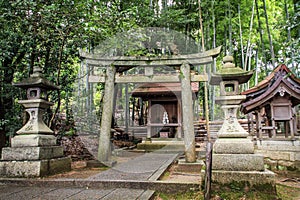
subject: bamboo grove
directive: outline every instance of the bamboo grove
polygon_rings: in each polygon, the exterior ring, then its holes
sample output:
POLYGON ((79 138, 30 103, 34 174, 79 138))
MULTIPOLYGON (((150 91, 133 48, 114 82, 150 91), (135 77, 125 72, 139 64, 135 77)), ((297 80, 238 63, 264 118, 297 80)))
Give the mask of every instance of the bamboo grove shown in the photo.
MULTIPOLYGON (((79 79, 84 78, 87 72, 82 71, 79 55, 79 49, 93 51, 98 45, 120 33, 140 28, 157 27, 177 31, 187 36, 186 40, 192 40, 198 51, 209 49, 222 45, 223 51, 216 64, 207 68, 208 73, 215 71, 221 64, 221 57, 228 53, 234 56, 236 64, 247 70, 256 70, 256 75, 250 83, 251 87, 263 78, 279 63, 285 63, 294 72, 300 76, 299 38, 300 34, 300 4, 295 0, 246 0, 242 1, 232 0, 130 0, 56 0, 52 1, 40 0, 35 1, 27 0, 0 0, 0 23, 1 27, 0 38, 0 118, 1 146, 7 145, 8 139, 20 126, 20 122, 24 121, 22 115, 22 108, 17 104, 17 100, 24 98, 24 92, 13 87, 12 83, 30 75, 34 65, 42 66, 45 77, 61 87, 60 91, 51 93, 51 98, 56 104, 52 111, 49 111, 48 122, 52 125, 57 113, 67 113, 67 125, 71 124, 73 111, 71 106, 79 93, 89 94, 88 87, 78 93, 73 92, 78 87, 79 79)), ((136 56, 150 53, 146 50, 136 51, 125 50, 119 51, 118 47, 112 45, 113 53, 136 56)), ((212 102, 214 96, 213 91, 210 87, 209 101, 212 102)), ((101 91, 102 87, 100 84, 96 89, 101 91)), ((182 41, 190 45, 191 41, 182 41)))

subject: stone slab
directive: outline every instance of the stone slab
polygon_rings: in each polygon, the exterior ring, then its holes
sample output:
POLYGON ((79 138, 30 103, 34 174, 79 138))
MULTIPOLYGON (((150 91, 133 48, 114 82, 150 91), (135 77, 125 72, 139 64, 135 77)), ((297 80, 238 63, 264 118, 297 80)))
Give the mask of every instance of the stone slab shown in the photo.
POLYGON ((114 189, 92 189, 88 187, 60 187, 49 187, 43 186, 39 187, 35 186, 23 186, 1 185, 0 188, 1 195, 0 199, 12 200, 26 199, 34 200, 49 199, 54 199, 61 200, 59 199, 72 200, 87 200, 110 199, 139 199, 143 200, 152 199, 155 191, 152 190, 136 189, 125 188, 121 189, 118 188, 114 189))
MULTIPOLYGON (((1 199, 10 200, 18 200, 23 199, 30 200, 40 197, 41 200, 41 198, 44 194, 51 193, 54 189, 55 188, 39 187, 41 188, 35 187, 19 187, 13 186, 15 187, 8 186, 4 187, 2 186, 4 190, 5 191, 1 191, 1 199), (8 189, 11 188, 11 190, 8 189), (18 190, 19 189, 21 190, 18 190)), ((44 197, 43 199, 45 199, 44 197)))
POLYGON ((264 159, 263 155, 255 154, 213 154, 212 161, 212 169, 215 170, 240 171, 264 171, 264 159))
POLYGON ((44 176, 63 172, 71 170, 71 159, 68 157, 62 157, 64 158, 59 158, 47 160, 29 161, 0 161, 0 176, 5 177, 20 177, 25 178, 36 177, 40 177, 44 176))
POLYGON ((105 200, 120 199, 135 199, 140 196, 144 193, 144 190, 134 189, 129 190, 125 188, 119 188, 110 193, 101 199, 105 200))
MULTIPOLYGON (((183 193, 189 191, 199 191, 201 187, 200 181, 196 183, 194 182, 184 182, 180 181, 176 182, 172 181, 162 181, 158 180, 154 181, 145 180, 147 181, 135 180, 100 180, 78 179, 47 179, 49 178, 43 179, 39 179, 17 178, 0 178, 1 184, 10 185, 17 185, 20 187, 27 187, 29 184, 31 187, 64 188, 85 188, 101 190, 103 189, 107 189, 124 188, 149 190, 166 193, 183 193)), ((138 199, 143 199, 141 198, 135 198, 138 199)))
POLYGON ((68 199, 79 200, 79 198, 73 198, 73 196, 79 193, 85 189, 82 188, 56 188, 56 189, 50 192, 48 192, 44 194, 32 199, 33 200, 38 200, 42 199, 49 200, 59 200, 68 199))
POLYGON ((263 140, 257 142, 257 149, 262 150, 268 150, 285 151, 295 151, 300 153, 300 141, 298 140, 294 141, 288 140, 290 141, 284 140, 273 140, 275 141, 269 140, 263 140))
POLYGON ((42 160, 40 161, 1 161, 0 164, 0 176, 5 177, 22 177, 26 178, 33 177, 38 177, 47 175, 48 169, 48 161, 46 160, 42 160))
POLYGON ((246 138, 218 138, 214 144, 213 151, 218 154, 253 154, 254 152, 254 145, 252 141, 250 139, 246 138))
POLYGON ((61 158, 50 159, 49 162, 49 167, 48 174, 50 175, 59 173, 69 171, 71 170, 71 158, 69 157, 63 157, 61 158))
POLYGON ((254 152, 264 155, 264 157, 273 159, 274 160, 283 160, 287 161, 291 160, 291 152, 274 151, 261 150, 257 150, 254 152))
POLYGON ((216 103, 220 104, 225 105, 226 102, 226 105, 231 105, 236 106, 240 104, 245 98, 246 100, 246 96, 244 95, 232 95, 228 96, 222 96, 216 97, 216 103))
POLYGON ((11 141, 11 147, 26 147, 43 146, 53 146, 57 145, 56 138, 55 136, 51 135, 43 135, 35 134, 32 134, 28 135, 18 135, 12 138, 11 141))
POLYGON ((177 169, 176 167, 176 172, 196 172, 194 173, 199 172, 197 173, 201 172, 201 169, 204 164, 205 163, 201 160, 195 160, 197 161, 193 163, 189 163, 184 160, 186 159, 179 159, 178 162, 177 169))
POLYGON ((4 160, 31 160, 40 160, 56 158, 63 157, 64 153, 63 152, 63 147, 59 146, 48 146, 44 147, 14 147, 16 148, 7 147, 2 149, 2 155, 1 159, 4 160))
POLYGON ((106 170, 99 174, 89 177, 89 179, 94 180, 157 180, 168 168, 174 161, 177 158, 178 154, 156 153, 145 153, 147 154, 140 155, 126 162, 122 163, 118 163, 110 169, 106 170))
POLYGON ((212 173, 212 182, 215 183, 227 185, 228 184, 241 183, 246 185, 244 186, 253 187, 257 187, 260 189, 264 189, 261 187, 267 187, 272 190, 275 191, 276 182, 275 175, 274 173, 268 170, 262 171, 227 171, 213 170, 212 173))

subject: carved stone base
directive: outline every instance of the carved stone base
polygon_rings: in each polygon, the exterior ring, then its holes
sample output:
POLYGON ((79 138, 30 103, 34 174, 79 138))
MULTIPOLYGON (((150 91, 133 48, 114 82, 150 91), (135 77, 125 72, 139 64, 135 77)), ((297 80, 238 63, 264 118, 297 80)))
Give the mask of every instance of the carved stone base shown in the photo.
POLYGON ((52 135, 42 135, 32 134, 30 135, 19 135, 12 138, 11 147, 2 148, 2 152, 0 164, 0 176, 7 177, 21 177, 25 178, 32 177, 40 177, 45 176, 72 170, 71 169, 71 158, 63 156, 63 147, 56 145, 56 138, 52 135))
POLYGON ((30 134, 28 135, 18 135, 12 138, 11 141, 11 147, 27 147, 32 146, 30 147, 43 146, 53 146, 57 145, 56 138, 55 136, 51 135, 50 135, 30 134))
POLYGON ((252 141, 250 139, 246 138, 218 138, 214 144, 214 152, 218 154, 220 153, 225 154, 253 154, 254 152, 254 145, 252 141))
POLYGON ((261 191, 265 191, 269 193, 276 193, 276 185, 275 174, 272 172, 268 170, 262 171, 225 171, 213 170, 212 173, 212 183, 218 185, 224 189, 223 187, 224 187, 228 186, 229 188, 233 186, 234 185, 242 190, 247 188, 251 190, 252 189, 261 191))
POLYGON ((45 147, 14 147, 16 148, 7 147, 2 149, 2 155, 1 159, 4 160, 39 160, 57 158, 63 157, 63 147, 59 146, 47 146, 45 147))
POLYGON ((254 154, 213 154, 212 161, 212 169, 215 170, 238 171, 264 171, 264 158, 262 155, 254 154))
POLYGON ((21 161, 0 161, 0 176, 5 177, 17 177, 21 178, 40 177, 59 173, 69 171, 71 170, 71 158, 67 157, 62 157, 64 158, 59 158, 47 160, 43 160, 21 161))

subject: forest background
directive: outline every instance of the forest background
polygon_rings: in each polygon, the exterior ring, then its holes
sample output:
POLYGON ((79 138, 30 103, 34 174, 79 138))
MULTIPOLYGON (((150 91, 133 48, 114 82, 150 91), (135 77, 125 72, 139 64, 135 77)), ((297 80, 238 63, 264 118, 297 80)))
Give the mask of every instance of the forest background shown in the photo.
MULTIPOLYGON (((237 65, 247 70, 255 70, 255 74, 249 83, 249 87, 254 86, 280 63, 285 63, 299 78, 300 72, 300 46, 299 42, 300 30, 300 3, 296 0, 246 0, 242 1, 232 0, 112 0, 56 0, 52 1, 42 0, 0 0, 0 7, 0 143, 0 147, 7 145, 9 140, 22 125, 24 118, 23 108, 16 102, 20 99, 25 99, 25 91, 14 87, 12 83, 27 77, 32 74, 34 66, 41 66, 45 77, 61 87, 60 91, 51 92, 50 100, 56 103, 49 115, 47 120, 49 125, 60 124, 63 116, 64 127, 74 126, 74 112, 79 115, 78 110, 72 110, 75 104, 82 107, 83 113, 87 119, 91 112, 99 106, 99 100, 103 85, 98 84, 95 88, 85 81, 89 71, 84 68, 78 50, 92 51, 100 44, 118 34, 140 28, 157 27, 182 33, 198 47, 198 51, 207 50, 222 45, 222 52, 214 64, 206 68, 209 74, 221 66, 221 60, 224 55, 229 54, 233 55, 237 65), (80 87, 81 83, 86 87, 80 87)), ((146 56, 153 53, 153 49, 132 50, 130 46, 124 47, 116 45, 110 46, 112 55, 146 56)), ((213 108, 214 89, 209 86, 209 96, 210 108, 213 108)), ((214 109, 211 109, 210 118, 214 119, 214 109)), ((200 91, 200 97, 203 92, 203 87, 200 91)), ((62 128, 61 132, 65 132, 66 128, 62 128)), ((155 38, 149 38, 155 43, 155 38)), ((184 41, 187 45, 190 41, 184 41)))

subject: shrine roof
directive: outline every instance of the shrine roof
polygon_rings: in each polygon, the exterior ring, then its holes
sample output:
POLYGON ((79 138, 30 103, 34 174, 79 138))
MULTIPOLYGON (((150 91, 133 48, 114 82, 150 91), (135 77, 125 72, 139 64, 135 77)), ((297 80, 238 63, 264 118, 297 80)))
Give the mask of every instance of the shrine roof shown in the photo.
POLYGON ((273 72, 257 85, 254 87, 241 93, 242 95, 246 95, 246 100, 242 103, 241 112, 248 113, 263 105, 265 103, 272 100, 273 97, 278 96, 282 96, 289 95, 293 107, 300 104, 300 79, 295 76, 283 63, 273 70, 273 72))
POLYGON ((241 94, 246 95, 250 95, 259 91, 262 90, 266 89, 266 87, 268 87, 272 84, 274 80, 278 78, 278 76, 283 76, 291 78, 291 79, 300 85, 300 79, 295 76, 286 65, 282 64, 278 66, 272 71, 272 73, 263 80, 260 82, 255 86, 241 93, 241 94))
MULTIPOLYGON (((132 91, 132 96, 137 97, 142 97, 161 96, 173 96, 181 92, 181 83, 146 83, 148 84, 144 84, 140 85, 132 91)), ((199 89, 199 83, 197 82, 192 82, 191 85, 192 91, 195 93, 197 93, 199 89)))

